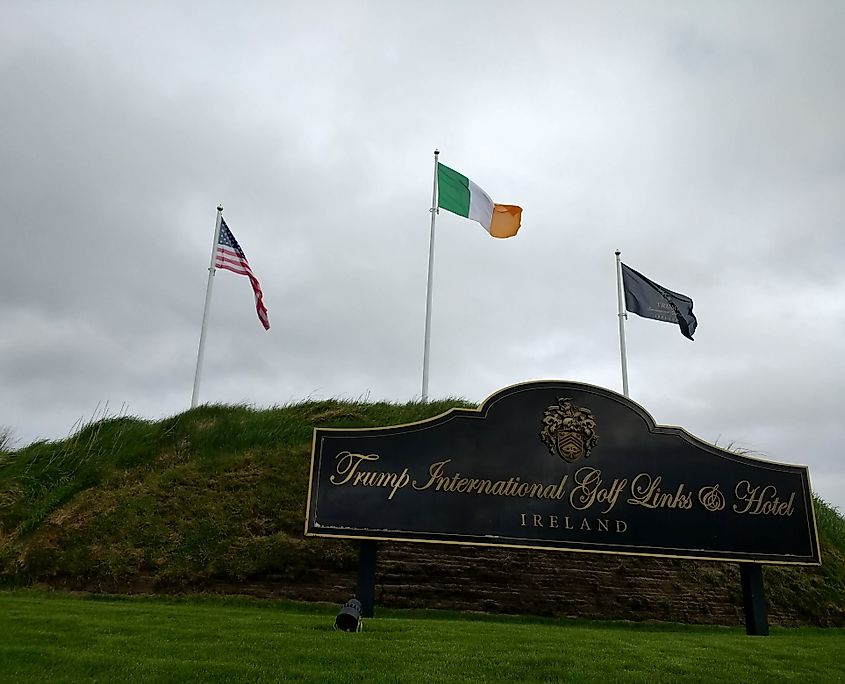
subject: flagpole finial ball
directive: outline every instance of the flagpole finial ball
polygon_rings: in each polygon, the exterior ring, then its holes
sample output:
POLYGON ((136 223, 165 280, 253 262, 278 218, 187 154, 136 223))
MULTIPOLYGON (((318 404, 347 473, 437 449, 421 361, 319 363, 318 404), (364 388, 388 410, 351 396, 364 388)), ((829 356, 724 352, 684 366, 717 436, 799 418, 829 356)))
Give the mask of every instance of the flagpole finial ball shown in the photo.
POLYGON ((223 210, 223 205, 218 203, 217 210, 222 212, 223 210))
POLYGON ((435 149, 434 152, 435 155, 439 155, 440 152, 439 149, 435 149))
POLYGON ((620 250, 616 250, 615 253, 616 256, 619 256, 621 254, 620 250))

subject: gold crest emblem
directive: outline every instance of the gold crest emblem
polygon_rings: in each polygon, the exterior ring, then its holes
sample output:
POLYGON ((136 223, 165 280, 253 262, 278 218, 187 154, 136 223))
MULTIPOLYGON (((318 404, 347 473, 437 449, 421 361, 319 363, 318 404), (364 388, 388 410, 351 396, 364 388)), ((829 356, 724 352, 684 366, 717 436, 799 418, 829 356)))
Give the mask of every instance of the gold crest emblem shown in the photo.
POLYGON ((547 407, 542 420, 542 429, 539 435, 553 455, 557 455, 567 462, 573 462, 582 456, 587 458, 597 443, 596 422, 589 410, 572 406, 570 398, 558 398, 558 404, 547 407))

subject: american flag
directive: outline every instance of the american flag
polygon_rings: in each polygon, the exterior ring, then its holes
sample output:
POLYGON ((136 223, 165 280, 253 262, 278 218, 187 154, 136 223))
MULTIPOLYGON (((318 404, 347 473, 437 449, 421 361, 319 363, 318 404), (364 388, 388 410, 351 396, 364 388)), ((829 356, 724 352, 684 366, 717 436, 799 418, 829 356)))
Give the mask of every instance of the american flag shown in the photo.
POLYGON ((246 256, 225 222, 221 216, 221 225, 215 257, 215 267, 228 270, 238 274, 248 276, 254 293, 258 318, 266 330, 270 328, 267 310, 263 302, 263 293, 258 280, 253 273, 248 263, 246 256))

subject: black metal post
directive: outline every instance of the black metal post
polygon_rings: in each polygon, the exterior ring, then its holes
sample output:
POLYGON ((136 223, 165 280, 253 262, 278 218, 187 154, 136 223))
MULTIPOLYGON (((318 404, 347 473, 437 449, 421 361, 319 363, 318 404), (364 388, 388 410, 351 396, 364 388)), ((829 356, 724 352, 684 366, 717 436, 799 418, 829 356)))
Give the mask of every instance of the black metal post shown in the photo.
POLYGON ((358 578, 356 596, 362 605, 362 617, 372 618, 374 613, 375 585, 375 576, 377 549, 377 542, 370 540, 362 540, 360 544, 358 578))
POLYGON ((758 636, 769 636, 769 631, 767 610, 761 565, 752 563, 739 563, 744 607, 746 630, 747 635, 758 636))

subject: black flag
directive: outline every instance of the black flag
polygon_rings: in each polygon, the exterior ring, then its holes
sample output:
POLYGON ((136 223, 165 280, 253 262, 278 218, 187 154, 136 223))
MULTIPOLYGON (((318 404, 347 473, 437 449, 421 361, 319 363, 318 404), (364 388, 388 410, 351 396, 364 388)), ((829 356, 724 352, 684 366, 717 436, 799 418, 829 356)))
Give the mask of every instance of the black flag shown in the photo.
POLYGON ((654 282, 622 263, 621 265, 626 308, 629 311, 643 317, 678 324, 683 335, 690 340, 697 327, 697 320, 692 311, 693 307, 692 299, 684 295, 669 290, 654 282))

